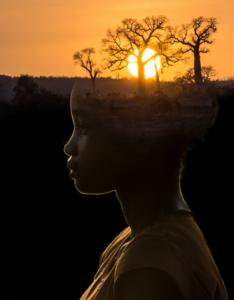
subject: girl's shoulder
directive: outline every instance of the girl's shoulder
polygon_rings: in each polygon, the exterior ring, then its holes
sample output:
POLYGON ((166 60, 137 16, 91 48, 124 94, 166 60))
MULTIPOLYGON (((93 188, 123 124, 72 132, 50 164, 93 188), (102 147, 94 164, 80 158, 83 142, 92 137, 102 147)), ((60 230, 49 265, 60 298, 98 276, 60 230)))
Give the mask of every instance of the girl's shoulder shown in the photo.
POLYGON ((129 271, 147 268, 152 268, 164 272, 174 279, 180 289, 186 295, 191 295, 196 289, 205 293, 204 287, 208 290, 210 294, 214 293, 218 282, 221 278, 204 236, 199 227, 194 219, 192 214, 186 213, 181 213, 179 215, 168 217, 148 228, 127 243, 126 244, 116 264, 114 276, 115 283, 121 275, 129 271), (191 292, 191 285, 193 287, 191 292))

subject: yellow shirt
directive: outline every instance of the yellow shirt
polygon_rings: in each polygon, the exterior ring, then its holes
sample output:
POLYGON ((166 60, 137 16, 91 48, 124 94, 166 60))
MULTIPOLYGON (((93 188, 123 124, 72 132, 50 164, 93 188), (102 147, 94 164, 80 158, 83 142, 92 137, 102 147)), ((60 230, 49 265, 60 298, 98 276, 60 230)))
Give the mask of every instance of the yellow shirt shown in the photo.
POLYGON ((93 282, 83 294, 80 300, 113 300, 113 288, 117 278, 123 273, 135 269, 149 267, 158 269, 166 272, 173 277, 186 300, 227 300, 228 298, 224 283, 203 235, 191 213, 185 211, 181 211, 169 216, 165 217, 133 238, 130 238, 131 230, 129 226, 127 227, 109 244, 100 257, 98 270, 94 277, 93 282))

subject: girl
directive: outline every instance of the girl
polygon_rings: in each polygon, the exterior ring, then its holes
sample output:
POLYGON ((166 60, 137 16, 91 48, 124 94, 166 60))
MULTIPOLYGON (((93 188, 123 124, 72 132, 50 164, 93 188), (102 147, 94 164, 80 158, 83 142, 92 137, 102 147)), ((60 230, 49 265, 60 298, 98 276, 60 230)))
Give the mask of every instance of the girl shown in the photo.
MULTIPOLYGON (((68 165, 70 176, 74 182, 77 191, 83 194, 102 194, 115 191, 117 197, 128 226, 116 236, 103 252, 99 261, 99 268, 89 288, 83 293, 81 300, 206 300, 227 300, 227 295, 224 283, 203 235, 193 216, 191 209, 185 200, 181 191, 180 180, 183 160, 189 146, 204 136, 205 132, 214 122, 217 110, 212 106, 195 110, 181 105, 186 97, 182 95, 177 99, 177 103, 162 95, 152 97, 125 99, 100 99, 92 97, 85 99, 78 95, 76 86, 72 91, 70 106, 74 129, 70 139, 65 146, 64 151, 69 156, 68 165)), ((208 99, 206 93, 201 92, 198 97, 208 99)), ((195 97, 190 95, 190 100, 195 97)))

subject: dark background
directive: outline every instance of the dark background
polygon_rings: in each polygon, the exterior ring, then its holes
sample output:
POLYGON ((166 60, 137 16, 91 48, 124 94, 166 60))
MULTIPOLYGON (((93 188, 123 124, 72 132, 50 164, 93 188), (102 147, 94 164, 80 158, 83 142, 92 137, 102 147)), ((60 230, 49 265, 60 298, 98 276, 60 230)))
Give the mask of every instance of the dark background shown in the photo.
MULTIPOLYGON (((65 296, 70 299, 78 299, 90 283, 97 269, 99 256, 105 248, 121 230, 127 226, 114 193, 100 196, 79 195, 68 175, 63 147, 72 131, 72 123, 70 117, 68 97, 61 99, 44 91, 39 98, 30 105, 19 104, 22 99, 14 106, 1 103, 0 132, 0 165, 1 169, 0 206, 0 229, 1 233, 0 248, 0 292, 4 295, 6 286, 10 288, 1 299, 18 300, 39 298, 56 298, 63 293, 77 295, 77 297, 65 296), (42 96, 59 100, 60 105, 39 105, 42 96), (26 294, 30 291, 34 291, 28 297, 10 297, 9 294, 26 294)), ((234 292, 231 272, 233 268, 232 228, 234 215, 232 210, 233 192, 234 141, 233 128, 234 89, 229 88, 222 91, 219 95, 220 110, 215 125, 207 136, 205 141, 193 148, 188 157, 186 170, 183 178, 182 185, 185 198, 194 212, 195 217, 205 236, 222 275, 231 300, 234 292)))

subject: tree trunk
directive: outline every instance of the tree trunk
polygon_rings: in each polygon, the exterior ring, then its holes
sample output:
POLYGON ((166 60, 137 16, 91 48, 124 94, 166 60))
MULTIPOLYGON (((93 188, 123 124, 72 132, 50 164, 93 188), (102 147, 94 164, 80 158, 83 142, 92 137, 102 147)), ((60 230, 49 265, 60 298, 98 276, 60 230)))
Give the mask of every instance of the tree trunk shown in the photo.
POLYGON ((158 86, 160 83, 159 73, 157 69, 156 72, 156 82, 158 86))
POLYGON ((138 94, 141 95, 145 95, 145 83, 144 68, 144 64, 142 62, 141 57, 139 54, 138 65, 138 94))
POLYGON ((92 91, 94 95, 96 94, 96 90, 95 79, 97 79, 93 77, 91 78, 92 86, 92 91))
POLYGON ((201 85, 202 83, 201 65, 200 56, 199 48, 195 48, 194 51, 194 70, 195 78, 195 82, 197 85, 201 85))

